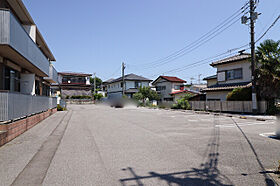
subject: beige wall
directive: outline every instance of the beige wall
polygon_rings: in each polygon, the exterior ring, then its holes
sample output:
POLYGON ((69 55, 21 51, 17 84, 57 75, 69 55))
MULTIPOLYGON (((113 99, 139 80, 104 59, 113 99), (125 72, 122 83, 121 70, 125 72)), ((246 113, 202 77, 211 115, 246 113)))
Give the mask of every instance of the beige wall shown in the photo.
POLYGON ((217 84, 217 79, 209 79, 211 80, 207 80, 207 87, 217 84))
POLYGON ((216 66, 217 68, 217 72, 228 70, 239 69, 237 68, 242 68, 243 79, 242 77, 242 79, 228 80, 227 80, 223 82, 219 82, 219 84, 237 83, 246 82, 250 82, 251 80, 251 65, 250 61, 246 60, 243 60, 243 61, 231 63, 218 65, 216 66))
POLYGON ((155 85, 156 86, 166 86, 166 90, 164 90, 160 91, 160 94, 162 99, 167 98, 171 98, 173 97, 169 94, 175 91, 178 91, 179 89, 176 90, 175 87, 178 86, 183 85, 183 83, 176 83, 167 81, 163 79, 159 79, 155 85))
POLYGON ((232 92, 230 91, 215 91, 211 92, 206 92, 206 99, 209 100, 209 99, 213 100, 217 100, 226 101, 226 98, 229 92, 232 92))

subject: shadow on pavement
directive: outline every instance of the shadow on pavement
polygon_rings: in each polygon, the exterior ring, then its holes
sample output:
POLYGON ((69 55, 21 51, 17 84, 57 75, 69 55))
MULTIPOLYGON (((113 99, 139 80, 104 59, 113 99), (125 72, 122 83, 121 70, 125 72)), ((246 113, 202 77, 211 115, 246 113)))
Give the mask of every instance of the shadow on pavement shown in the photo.
POLYGON ((226 175, 221 174, 218 168, 219 147, 220 143, 220 131, 219 127, 215 127, 218 121, 215 119, 212 136, 206 150, 203 162, 199 168, 191 168, 191 170, 184 171, 180 172, 176 172, 168 173, 163 174, 155 172, 149 172, 149 175, 145 176, 138 176, 133 169, 134 168, 129 167, 125 169, 121 169, 124 171, 128 171, 132 177, 119 180, 123 186, 128 185, 132 185, 143 186, 143 180, 150 179, 155 179, 166 182, 169 186, 174 184, 182 186, 187 185, 202 185, 212 186, 216 185, 225 186, 233 185, 230 179, 225 176, 226 175))
POLYGON ((249 139, 241 128, 233 118, 232 119, 232 120, 237 127, 239 129, 243 136, 246 140, 250 147, 258 163, 260 168, 261 168, 261 172, 260 173, 264 176, 265 180, 267 186, 275 186, 275 184, 273 180, 269 177, 264 167, 259 158, 257 153, 256 152, 254 147, 249 139))

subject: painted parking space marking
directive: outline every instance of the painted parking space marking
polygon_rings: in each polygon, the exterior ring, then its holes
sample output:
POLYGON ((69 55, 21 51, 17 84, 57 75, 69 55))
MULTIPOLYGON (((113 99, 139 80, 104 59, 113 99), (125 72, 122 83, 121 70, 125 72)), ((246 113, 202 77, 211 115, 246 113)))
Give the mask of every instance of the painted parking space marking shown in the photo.
POLYGON ((264 133, 258 134, 263 137, 275 136, 277 134, 275 132, 272 132, 268 133, 264 133))
MULTIPOLYGON (((247 122, 249 123, 241 123, 237 125, 241 127, 241 126, 245 126, 260 125, 272 125, 276 123, 273 122, 259 123, 251 122, 247 122)), ((229 128, 236 127, 236 125, 234 124, 227 124, 223 125, 216 125, 215 127, 225 128, 229 128)))

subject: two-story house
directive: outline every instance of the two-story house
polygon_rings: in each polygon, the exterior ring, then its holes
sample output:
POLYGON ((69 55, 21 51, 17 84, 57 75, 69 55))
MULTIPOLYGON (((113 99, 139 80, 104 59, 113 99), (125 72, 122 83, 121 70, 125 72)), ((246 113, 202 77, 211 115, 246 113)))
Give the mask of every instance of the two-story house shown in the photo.
POLYGON ((91 96, 92 94, 91 90, 90 77, 92 77, 92 74, 81 73, 71 72, 59 72, 58 75, 58 84, 54 84, 52 85, 53 89, 55 89, 59 91, 62 98, 66 98, 67 97, 71 98, 71 96, 91 96))
MULTIPOLYGON (((127 97, 132 98, 134 94, 138 92, 140 87, 148 87, 150 83, 153 81, 149 79, 138 75, 133 74, 129 74, 124 76, 124 79, 125 85, 124 83, 125 94, 127 97)), ((122 96, 123 82, 123 78, 121 77, 118 78, 107 82, 106 81, 107 90, 107 94, 109 99, 112 98, 118 98, 122 96)))
POLYGON ((251 87, 251 63, 250 61, 251 55, 247 53, 242 53, 245 51, 239 51, 241 52, 237 55, 217 61, 210 64, 212 67, 217 68, 217 74, 203 79, 207 81, 207 88, 202 91, 206 91, 206 100, 215 100, 226 101, 226 98, 229 92, 236 88, 246 88, 251 87))
POLYGON ((155 86, 156 90, 159 94, 161 98, 161 101, 174 101, 174 96, 173 98, 172 93, 177 91, 180 90, 184 89, 184 83, 186 83, 186 81, 181 79, 177 77, 167 76, 159 76, 157 79, 152 82, 152 85, 155 86))

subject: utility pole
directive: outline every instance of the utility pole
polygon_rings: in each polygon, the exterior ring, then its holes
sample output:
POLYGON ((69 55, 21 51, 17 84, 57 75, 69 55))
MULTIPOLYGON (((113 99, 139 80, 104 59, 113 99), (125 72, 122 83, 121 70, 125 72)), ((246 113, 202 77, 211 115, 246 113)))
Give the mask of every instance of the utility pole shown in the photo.
POLYGON ((190 78, 191 82, 191 86, 193 83, 194 78, 192 77, 190 78))
POLYGON ((201 84, 201 78, 202 74, 199 74, 198 77, 198 84, 201 84))
POLYGON ((123 61, 122 66, 122 93, 123 97, 125 94, 125 84, 124 71, 126 67, 125 68, 125 64, 123 61))
POLYGON ((94 73, 94 94, 96 94, 96 73, 94 73))
POLYGON ((255 52, 255 21, 257 18, 258 13, 255 12, 255 0, 250 0, 250 20, 251 38, 251 63, 252 81, 252 110, 254 114, 256 114, 258 110, 257 101, 257 93, 256 89, 255 72, 256 59, 255 52))

